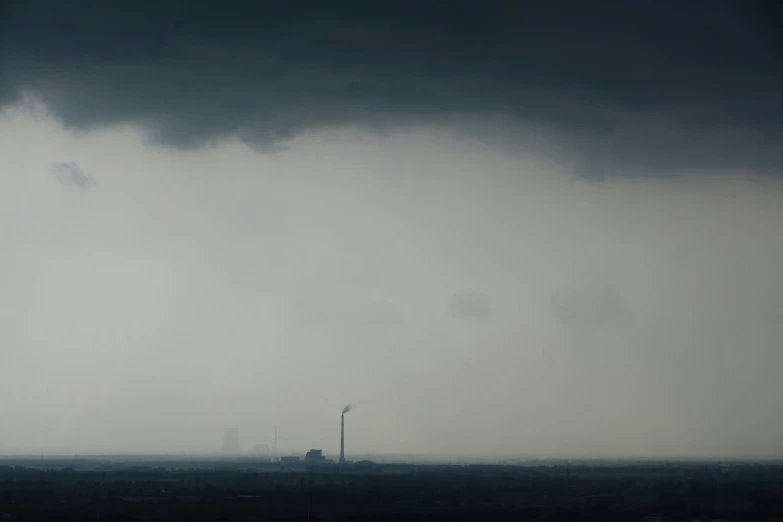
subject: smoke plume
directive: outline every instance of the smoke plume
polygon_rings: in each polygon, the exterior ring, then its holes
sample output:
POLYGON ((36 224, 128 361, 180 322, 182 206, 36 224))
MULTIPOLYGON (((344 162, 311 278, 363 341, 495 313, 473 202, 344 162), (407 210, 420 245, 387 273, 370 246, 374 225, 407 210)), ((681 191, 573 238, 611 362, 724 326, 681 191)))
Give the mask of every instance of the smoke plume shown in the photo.
POLYGON ((345 406, 342 411, 342 414, 344 414, 352 410, 353 409, 353 405, 349 404, 345 406))

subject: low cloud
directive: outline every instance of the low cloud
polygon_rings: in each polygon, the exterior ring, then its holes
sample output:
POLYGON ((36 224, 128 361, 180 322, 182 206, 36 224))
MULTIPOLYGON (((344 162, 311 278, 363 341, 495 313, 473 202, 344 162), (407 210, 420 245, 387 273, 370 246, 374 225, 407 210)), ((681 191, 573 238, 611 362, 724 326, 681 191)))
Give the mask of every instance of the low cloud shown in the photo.
POLYGON ((73 162, 56 162, 51 166, 50 170, 57 180, 61 183, 67 186, 71 186, 79 188, 83 190, 89 190, 95 187, 96 183, 93 177, 87 173, 77 164, 73 162))
POLYGON ((370 302, 361 307, 359 314, 360 322, 364 324, 373 325, 395 325, 404 322, 404 316, 400 310, 392 304, 385 302, 370 302))
POLYGON ((484 319, 489 318, 492 314, 492 310, 489 302, 489 298, 485 293, 473 291, 459 291, 452 295, 449 301, 447 308, 449 312, 453 317, 463 319, 484 319))
POLYGON ((602 327, 614 323, 627 315, 627 308, 624 300, 614 284, 606 281, 594 281, 584 285, 561 289, 552 297, 552 309, 554 315, 562 325, 568 328, 576 328, 585 329, 602 327))

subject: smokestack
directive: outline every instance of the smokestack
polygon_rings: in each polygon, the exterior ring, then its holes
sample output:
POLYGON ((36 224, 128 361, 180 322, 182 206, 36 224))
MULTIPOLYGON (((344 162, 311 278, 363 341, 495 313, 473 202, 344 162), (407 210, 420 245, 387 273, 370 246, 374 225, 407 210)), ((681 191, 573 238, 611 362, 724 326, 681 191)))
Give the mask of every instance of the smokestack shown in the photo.
POLYGON ((345 460, 344 453, 344 413, 342 413, 341 416, 341 433, 340 452, 339 464, 344 464, 345 460))
POLYGON ((345 463, 344 450, 344 414, 352 410, 353 406, 349 404, 342 409, 341 418, 341 433, 340 454, 339 463, 341 464, 345 463))

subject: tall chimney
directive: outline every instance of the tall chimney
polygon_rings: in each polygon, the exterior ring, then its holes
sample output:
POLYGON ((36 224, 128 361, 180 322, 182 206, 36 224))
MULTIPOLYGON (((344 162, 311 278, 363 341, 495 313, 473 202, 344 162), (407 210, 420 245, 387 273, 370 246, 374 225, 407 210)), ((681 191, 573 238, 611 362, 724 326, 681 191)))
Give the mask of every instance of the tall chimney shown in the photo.
POLYGON ((339 463, 341 464, 345 463, 344 450, 344 412, 341 416, 341 435, 340 450, 340 454, 339 463))

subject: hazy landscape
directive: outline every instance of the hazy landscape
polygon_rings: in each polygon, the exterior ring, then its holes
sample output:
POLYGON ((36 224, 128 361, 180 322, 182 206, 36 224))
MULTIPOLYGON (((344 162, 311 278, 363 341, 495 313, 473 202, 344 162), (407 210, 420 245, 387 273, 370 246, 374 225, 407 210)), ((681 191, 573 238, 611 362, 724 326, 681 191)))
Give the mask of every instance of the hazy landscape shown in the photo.
POLYGON ((783 4, 765 0, 364 0, 0 0, 0 516, 12 520, 635 520, 783 520, 783 377, 783 77, 781 64, 783 4))

